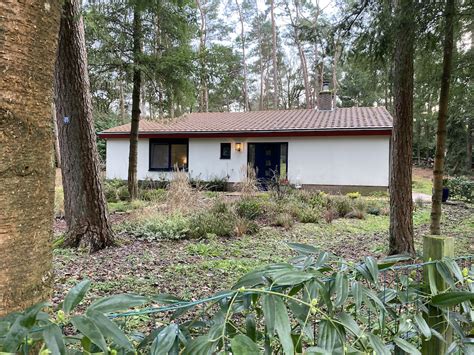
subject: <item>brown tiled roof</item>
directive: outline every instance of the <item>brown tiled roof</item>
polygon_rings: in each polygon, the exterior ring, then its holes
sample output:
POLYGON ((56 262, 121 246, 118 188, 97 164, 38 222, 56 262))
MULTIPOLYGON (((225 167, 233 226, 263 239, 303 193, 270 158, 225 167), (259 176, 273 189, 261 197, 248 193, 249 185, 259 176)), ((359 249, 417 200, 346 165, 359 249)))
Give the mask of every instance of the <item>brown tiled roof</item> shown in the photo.
MULTIPOLYGON (((392 117, 384 107, 355 107, 351 108, 341 108, 331 111, 321 111, 309 109, 297 110, 262 111, 240 112, 225 112, 193 113, 187 114, 167 123, 155 121, 140 120, 139 133, 191 133, 262 132, 295 131, 332 131, 343 130, 347 131, 356 130, 376 130, 391 129, 393 125, 392 117)), ((102 134, 125 133, 130 132, 130 123, 120 126, 114 127, 100 133, 102 134)))

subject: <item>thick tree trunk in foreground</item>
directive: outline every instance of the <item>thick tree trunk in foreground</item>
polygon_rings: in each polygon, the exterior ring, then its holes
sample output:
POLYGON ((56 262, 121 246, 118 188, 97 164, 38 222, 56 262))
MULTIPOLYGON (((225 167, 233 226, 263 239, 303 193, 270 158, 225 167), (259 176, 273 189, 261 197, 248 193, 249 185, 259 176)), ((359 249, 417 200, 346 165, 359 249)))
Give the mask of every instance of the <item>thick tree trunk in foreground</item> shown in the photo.
POLYGON ((48 298, 52 279, 51 264, 52 223, 54 206, 54 162, 53 133, 51 109, 53 74, 59 22, 59 2, 29 1, 27 5, 16 0, 1 0, 0 5, 0 152, 0 316, 26 307, 48 298))
POLYGON ((273 109, 278 110, 279 106, 278 80, 278 74, 277 51, 277 43, 276 24, 274 12, 274 0, 270 0, 271 10, 271 17, 272 39, 272 47, 273 81, 273 109))
POLYGON ((113 235, 108 220, 107 207, 101 184, 96 138, 93 125, 91 97, 89 91, 89 78, 88 74, 83 22, 81 14, 81 0, 66 0, 64 3, 59 36, 59 43, 55 77, 55 93, 58 129, 61 152, 62 179, 64 190, 64 199, 65 217, 68 228, 65 244, 74 247, 82 246, 93 252, 104 248, 113 244, 113 235))
POLYGON ((130 137, 129 156, 128 179, 128 189, 131 200, 136 199, 138 196, 137 161, 138 155, 138 138, 140 114, 141 114, 140 107, 141 79, 140 58, 142 54, 142 21, 140 11, 136 5, 134 9, 133 26, 133 46, 134 64, 133 79, 132 102, 132 112, 130 137))
POLYGON ((413 0, 400 0, 396 12, 396 43, 394 61, 394 116, 392 140, 390 187, 390 211, 389 254, 409 253, 413 255, 415 252, 414 245, 412 212, 413 208, 412 195, 412 151, 413 129, 413 77, 414 35, 413 0))
POLYGON ((431 234, 440 235, 441 206, 442 200, 443 183, 444 163, 446 145, 448 105, 449 101, 449 91, 451 76, 453 51, 454 33, 454 22, 455 0, 447 0, 445 10, 445 35, 444 44, 443 65, 439 103, 438 120, 436 148, 435 158, 433 170, 433 189, 430 230, 431 234))

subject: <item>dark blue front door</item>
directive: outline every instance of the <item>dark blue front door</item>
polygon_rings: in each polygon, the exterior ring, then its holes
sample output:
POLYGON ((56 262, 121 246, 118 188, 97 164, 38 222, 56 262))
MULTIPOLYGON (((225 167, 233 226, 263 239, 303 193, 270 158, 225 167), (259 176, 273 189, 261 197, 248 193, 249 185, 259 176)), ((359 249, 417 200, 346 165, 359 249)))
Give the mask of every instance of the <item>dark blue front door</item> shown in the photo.
POLYGON ((275 177, 280 175, 280 167, 281 143, 255 143, 255 167, 258 179, 262 182, 268 181, 275 177))

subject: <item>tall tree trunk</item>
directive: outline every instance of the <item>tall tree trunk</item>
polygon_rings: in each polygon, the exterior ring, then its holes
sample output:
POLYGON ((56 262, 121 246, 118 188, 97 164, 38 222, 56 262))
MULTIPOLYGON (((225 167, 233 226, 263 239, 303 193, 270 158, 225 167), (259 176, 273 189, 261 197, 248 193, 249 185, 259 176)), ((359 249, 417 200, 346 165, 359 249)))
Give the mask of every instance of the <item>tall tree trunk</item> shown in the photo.
POLYGON ((413 0, 400 0, 395 11, 396 15, 394 70, 394 116, 392 140, 392 150, 390 176, 390 217, 389 254, 407 253, 414 255, 415 251, 414 246, 412 210, 413 210, 412 193, 412 152, 413 130, 413 68, 414 46, 414 14, 413 0))
POLYGON ((449 92, 451 76, 454 38, 454 22, 455 0, 447 0, 445 8, 445 30, 443 64, 439 102, 438 120, 436 149, 433 173, 433 189, 430 230, 431 234, 440 235, 441 206, 442 200, 443 184, 444 162, 446 145, 447 121, 449 97, 449 92))
POLYGON ((241 36, 242 54, 243 76, 244 84, 243 88, 244 100, 244 111, 249 111, 250 109, 249 103, 248 84, 247 72, 246 49, 245 35, 244 26, 244 20, 241 7, 238 1, 239 0, 235 0, 236 5, 238 10, 239 19, 241 28, 241 36))
POLYGON ((60 168, 61 166, 61 157, 59 139, 59 135, 57 122, 56 117, 56 108, 54 102, 53 102, 51 107, 53 124, 54 140, 54 148, 55 156, 56 168, 60 168))
POLYGON ((470 118, 468 118, 467 126, 466 139, 466 172, 469 176, 470 175, 472 170, 472 161, 473 155, 472 142, 473 120, 470 116, 470 118))
POLYGON ((200 106, 199 108, 200 112, 208 112, 208 85, 207 80, 206 57, 207 28, 206 20, 206 16, 204 8, 203 8, 200 0, 196 0, 196 4, 198 8, 200 15, 200 39, 199 50, 200 72, 200 92, 199 96, 200 102, 200 106))
POLYGON ((273 109, 278 110, 279 106, 278 80, 278 74, 277 51, 277 41, 276 24, 274 10, 274 0, 270 0, 271 12, 271 17, 272 39, 272 51, 273 73, 273 109))
POLYGON ((125 123, 126 112, 125 111, 125 102, 124 93, 123 82, 120 78, 119 85, 119 95, 120 95, 119 99, 120 113, 120 119, 122 124, 125 123))
POLYGON ((140 115, 141 115, 140 106, 141 87, 142 83, 140 64, 142 52, 142 22, 140 9, 135 4, 133 15, 133 59, 134 63, 133 78, 132 103, 132 115, 130 137, 129 156, 128 179, 128 189, 131 200, 136 199, 138 196, 137 161, 138 155, 138 138, 140 115))
POLYGON ((15 0, 1 0, 0 5, 0 142, 0 316, 22 309, 48 298, 51 290, 52 274, 51 270, 52 260, 51 244, 53 236, 52 224, 54 205, 54 150, 51 107, 53 75, 60 13, 60 2, 30 1, 26 4, 15 0))
POLYGON ((99 161, 93 122, 91 97, 89 91, 89 82, 83 20, 81 14, 81 0, 65 0, 61 20, 55 78, 55 96, 59 137, 61 152, 62 179, 64 190, 64 199, 65 217, 68 228, 66 239, 66 244, 74 247, 83 246, 93 252, 104 248, 113 244, 113 234, 108 221, 107 206, 101 183, 99 161))
POLYGON ((297 47, 301 65, 305 96, 305 105, 307 109, 311 108, 311 92, 309 79, 308 74, 307 63, 306 58, 302 44, 300 40, 300 34, 298 29, 300 17, 299 16, 299 4, 298 0, 294 0, 295 11, 296 17, 296 23, 293 19, 293 16, 291 15, 291 11, 288 7, 288 14, 290 18, 291 24, 293 28, 293 32, 295 43, 297 47))
POLYGON ((332 69, 332 84, 333 88, 332 103, 332 108, 334 109, 336 108, 337 100, 337 91, 338 87, 337 74, 337 66, 341 52, 341 46, 338 39, 337 38, 334 44, 334 53, 332 69))

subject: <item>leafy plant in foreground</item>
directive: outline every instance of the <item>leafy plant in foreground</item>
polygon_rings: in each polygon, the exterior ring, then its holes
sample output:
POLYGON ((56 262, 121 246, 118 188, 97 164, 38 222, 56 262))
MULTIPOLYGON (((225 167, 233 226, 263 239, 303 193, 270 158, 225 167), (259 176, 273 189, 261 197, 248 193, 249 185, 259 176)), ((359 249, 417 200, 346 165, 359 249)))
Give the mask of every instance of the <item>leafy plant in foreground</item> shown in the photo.
POLYGON ((304 352, 310 354, 366 354, 370 353, 389 354, 397 347, 411 354, 419 354, 418 345, 422 340, 443 336, 437 331, 429 327, 423 316, 431 306, 443 311, 442 321, 452 326, 455 337, 449 348, 451 352, 463 346, 463 341, 472 330, 472 311, 474 270, 461 269, 455 261, 449 259, 429 264, 426 284, 416 281, 418 269, 393 275, 392 265, 407 258, 401 257, 390 257, 379 262, 369 256, 359 263, 349 262, 307 245, 292 243, 291 248, 299 254, 288 263, 272 264, 244 275, 231 290, 220 292, 204 300, 187 302, 168 294, 146 297, 135 295, 115 295, 95 300, 82 313, 76 310, 86 294, 91 282, 86 280, 73 287, 58 310, 54 314, 42 311, 49 305, 42 303, 34 306, 21 313, 13 313, 0 320, 0 352, 27 352, 32 345, 55 354, 91 353, 95 352, 129 354, 137 353, 166 354, 210 354, 231 352, 235 354, 286 353, 304 352), (114 322, 115 318, 157 313, 161 325, 147 334, 127 334, 114 322), (440 293, 430 275, 436 269, 448 285, 448 289, 440 293), (205 309, 193 310, 199 303, 208 303, 205 309), (194 312, 183 320, 185 312, 194 312), (393 281, 387 282, 387 278, 394 277, 393 281), (165 311, 173 313, 165 317, 165 311))

